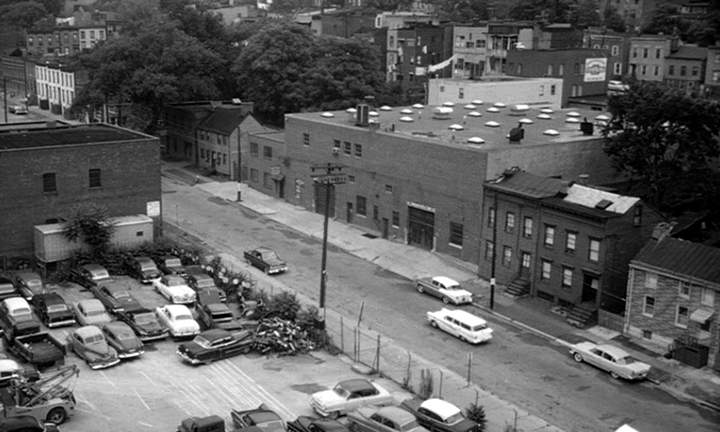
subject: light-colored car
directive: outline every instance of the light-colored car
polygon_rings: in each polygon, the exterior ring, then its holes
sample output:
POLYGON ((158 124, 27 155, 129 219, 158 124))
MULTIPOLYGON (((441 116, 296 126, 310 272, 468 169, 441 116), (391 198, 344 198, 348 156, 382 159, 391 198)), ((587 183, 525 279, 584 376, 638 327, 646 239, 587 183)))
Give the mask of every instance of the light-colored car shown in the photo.
POLYGON ((347 416, 350 430, 354 432, 428 432, 428 430, 419 424, 417 420, 413 414, 400 407, 394 406, 386 406, 384 407, 363 407, 351 412, 347 416))
POLYGON ((119 359, 127 359, 137 357, 144 354, 144 346, 142 342, 136 335, 132 329, 126 323, 119 321, 113 321, 104 325, 102 330, 106 340, 117 352, 119 359))
POLYGON ((175 338, 188 338, 196 336, 200 333, 200 327, 196 320, 193 319, 190 309, 186 305, 172 304, 156 308, 158 319, 163 326, 168 329, 171 336, 175 338))
POLYGON ((477 423, 465 417, 461 409, 449 402, 438 398, 432 398, 422 401, 416 398, 402 400, 401 406, 416 417, 420 425, 434 432, 479 432, 481 429, 477 423))
POLYGON ((440 298, 446 304, 453 304, 457 305, 471 303, 472 301, 472 293, 462 288, 458 282, 448 277, 442 276, 436 276, 431 278, 423 278, 416 280, 416 288, 419 293, 425 293, 440 298))
POLYGON ((95 325, 100 326, 111 321, 112 319, 108 313, 100 300, 94 299, 85 299, 73 304, 73 312, 78 323, 80 326, 95 325))
POLYGON ((180 276, 176 275, 165 275, 158 279, 152 281, 152 283, 155 290, 169 301, 175 304, 193 304, 196 300, 196 292, 188 286, 186 280, 180 276))
POLYGON ((44 293, 45 287, 41 276, 36 272, 24 270, 13 273, 12 277, 15 287, 27 301, 31 301, 34 295, 44 293))
POLYGON ((613 378, 622 378, 630 380, 640 380, 646 378, 650 370, 651 366, 633 358, 625 351, 617 347, 606 344, 597 344, 586 341, 571 345, 569 350, 575 361, 580 362, 586 362, 610 373, 613 378))
POLYGON ((89 365, 91 369, 100 369, 113 366, 121 362, 115 349, 108 344, 101 330, 97 326, 91 325, 87 325, 74 330, 68 337, 68 348, 85 361, 89 365))
POLYGON ((438 328, 454 336, 463 341, 475 344, 486 342, 492 338, 492 329, 487 326, 487 322, 483 319, 463 310, 455 310, 443 308, 441 310, 433 312, 427 312, 427 319, 432 327, 438 328))
POLYGON ((395 401, 392 395, 385 389, 376 383, 363 379, 349 379, 340 382, 332 389, 314 393, 311 397, 311 405, 317 414, 324 417, 336 418, 349 412, 365 406, 380 406, 393 405, 395 401))

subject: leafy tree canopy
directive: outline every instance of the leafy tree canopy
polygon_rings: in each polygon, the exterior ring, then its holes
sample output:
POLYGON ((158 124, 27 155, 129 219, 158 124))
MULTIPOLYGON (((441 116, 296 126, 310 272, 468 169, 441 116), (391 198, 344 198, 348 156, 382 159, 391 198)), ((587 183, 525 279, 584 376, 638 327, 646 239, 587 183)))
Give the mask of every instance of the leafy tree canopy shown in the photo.
POLYGON ((626 28, 625 22, 622 17, 617 10, 609 3, 608 3, 607 7, 603 10, 602 23, 605 27, 611 30, 618 32, 625 32, 626 28))
POLYGON ((512 8, 508 11, 509 18, 519 20, 533 20, 539 17, 544 17, 550 22, 567 22, 570 12, 570 4, 569 0, 518 0, 512 8))
POLYGON ((597 26, 602 24, 602 20, 597 0, 580 0, 575 7, 572 8, 569 12, 569 22, 574 25, 581 28, 585 28, 589 26, 597 26))
POLYGON ((8 2, 3 2, 6 4, 0 4, 0 25, 7 26, 14 25, 25 29, 29 29, 37 22, 48 15, 48 11, 42 2, 30 0, 32 1, 8 2))
POLYGON ((114 229, 109 220, 107 209, 98 206, 92 205, 82 205, 75 208, 73 213, 68 220, 64 234, 67 239, 71 241, 79 241, 83 242, 89 246, 93 254, 101 253, 107 249, 114 229))
POLYGON ((470 22, 474 20, 486 20, 489 18, 488 5, 488 0, 433 0, 441 19, 459 22, 470 22))
POLYGON ((605 131, 605 150, 620 171, 637 180, 642 189, 647 191, 647 199, 660 208, 668 207, 688 190, 686 186, 691 185, 695 195, 703 190, 704 181, 698 181, 698 176, 714 171, 713 161, 720 155, 720 143, 718 138, 720 131, 720 106, 717 102, 691 97, 653 82, 634 82, 626 94, 612 96, 609 100, 609 110, 613 117, 605 131))

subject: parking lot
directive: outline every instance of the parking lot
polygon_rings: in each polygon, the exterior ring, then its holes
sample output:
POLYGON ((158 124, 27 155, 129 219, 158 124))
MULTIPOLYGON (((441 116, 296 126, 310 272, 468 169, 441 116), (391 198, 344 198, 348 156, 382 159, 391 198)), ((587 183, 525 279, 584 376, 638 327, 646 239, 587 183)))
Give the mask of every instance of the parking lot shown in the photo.
MULTIPOLYGON (((195 367, 183 364, 174 353, 178 342, 168 340, 146 344, 146 352, 141 358, 125 361, 112 368, 93 371, 73 353, 66 355, 66 364, 79 364, 81 374, 75 383, 74 393, 78 403, 75 414, 65 426, 65 430, 81 432, 114 431, 122 432, 141 431, 174 431, 180 420, 189 416, 220 415, 229 422, 230 410, 255 408, 262 403, 267 404, 286 420, 291 420, 300 415, 312 415, 308 400, 311 393, 333 386, 338 380, 358 376, 351 370, 349 361, 320 352, 290 357, 263 356, 256 354, 243 355, 204 366, 195 367)), ((144 305, 152 308, 164 304, 164 300, 148 286, 144 286, 129 278, 120 277, 128 286, 135 297, 144 305)), ((75 283, 62 286, 50 286, 50 290, 59 292, 69 303, 93 296, 75 283)), ((377 379, 400 400, 411 396, 389 380, 377 379)), ((73 326, 49 331, 63 342, 73 326)))

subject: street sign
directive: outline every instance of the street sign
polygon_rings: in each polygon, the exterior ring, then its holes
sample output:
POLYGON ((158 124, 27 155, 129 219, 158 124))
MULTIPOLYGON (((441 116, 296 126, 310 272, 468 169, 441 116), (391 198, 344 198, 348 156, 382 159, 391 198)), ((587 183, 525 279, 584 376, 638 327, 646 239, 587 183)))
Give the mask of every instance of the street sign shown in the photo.
POLYGON ((347 176, 343 174, 336 174, 334 175, 324 175, 312 176, 315 183, 326 184, 343 184, 347 182, 347 176))

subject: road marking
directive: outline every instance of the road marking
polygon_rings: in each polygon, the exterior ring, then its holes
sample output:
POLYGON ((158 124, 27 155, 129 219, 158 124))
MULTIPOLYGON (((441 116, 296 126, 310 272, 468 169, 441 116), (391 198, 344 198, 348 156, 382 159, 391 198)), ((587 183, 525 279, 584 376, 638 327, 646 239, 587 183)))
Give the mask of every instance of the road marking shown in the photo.
POLYGON ((116 387, 116 385, 113 381, 108 378, 106 374, 102 371, 100 371, 101 376, 113 387, 116 387))
POLYGON ((147 404, 143 398, 135 388, 133 388, 134 393, 136 394, 138 398, 141 402, 146 408, 147 410, 151 410, 151 409, 148 404, 147 404))
POLYGON ((149 381, 152 386, 157 387, 158 385, 157 383, 152 380, 149 376, 142 371, 139 371, 140 374, 149 381))
POLYGON ((298 417, 297 416, 271 394, 261 386, 257 384, 241 369, 236 365, 231 362, 227 362, 226 365, 228 366, 243 377, 248 381, 254 384, 257 390, 264 395, 267 400, 271 401, 270 403, 275 406, 278 410, 282 411, 286 414, 286 418, 292 420, 298 417))
POLYGON ((97 411, 97 408, 92 404, 88 401, 77 396, 76 395, 76 400, 81 403, 88 405, 93 411, 97 411))
POLYGON ((147 427, 152 429, 153 427, 154 429, 154 426, 150 424, 140 421, 138 423, 139 425, 147 427))
POLYGON ((238 381, 238 377, 234 374, 224 368, 223 364, 217 363, 214 366, 219 375, 224 378, 226 382, 231 384, 233 389, 235 389, 235 394, 240 397, 242 403, 240 408, 253 408, 263 402, 253 392, 251 388, 238 381))

